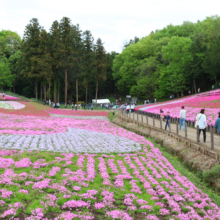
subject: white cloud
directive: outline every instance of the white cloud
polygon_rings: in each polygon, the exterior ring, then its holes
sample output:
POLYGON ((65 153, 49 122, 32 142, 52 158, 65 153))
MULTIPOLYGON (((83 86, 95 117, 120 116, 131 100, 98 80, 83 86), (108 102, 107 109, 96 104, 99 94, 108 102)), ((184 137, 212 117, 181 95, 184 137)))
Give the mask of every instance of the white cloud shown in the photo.
POLYGON ((171 23, 175 25, 180 24, 186 20, 194 22, 205 19, 207 16, 218 15, 218 10, 220 3, 216 0, 212 0, 208 1, 204 0, 165 0, 111 0, 83 0, 79 1, 73 0, 31 0, 0 0, 0 29, 6 29, 15 31, 22 36, 24 31, 25 27, 33 17, 38 18, 41 25, 45 27, 48 31, 54 19, 60 21, 63 16, 67 16, 71 19, 73 24, 80 24, 81 30, 90 30, 95 38, 96 40, 99 36, 105 43, 105 47, 107 51, 114 51, 121 52, 124 42, 134 38, 136 36, 140 38, 149 34, 152 30, 161 29, 171 23))

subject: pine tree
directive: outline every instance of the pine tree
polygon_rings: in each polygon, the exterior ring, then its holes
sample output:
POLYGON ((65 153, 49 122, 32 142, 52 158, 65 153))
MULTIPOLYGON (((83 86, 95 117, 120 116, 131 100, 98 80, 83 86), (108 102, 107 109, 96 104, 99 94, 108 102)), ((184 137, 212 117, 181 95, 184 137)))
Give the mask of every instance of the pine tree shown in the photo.
POLYGON ((106 80, 106 56, 104 47, 102 42, 100 38, 98 38, 95 47, 95 70, 94 74, 96 79, 96 106, 97 104, 98 88, 98 84, 100 80, 106 80))
POLYGON ((65 103, 67 103, 67 99, 68 79, 67 80, 68 74, 68 70, 72 67, 73 55, 72 57, 73 50, 72 45, 74 40, 71 35, 71 29, 72 27, 70 19, 64 16, 60 23, 60 30, 61 48, 61 64, 65 71, 65 103))
POLYGON ((41 81, 41 101, 42 99, 42 82, 49 81, 52 79, 53 75, 52 71, 51 58, 50 50, 49 45, 50 36, 49 33, 46 32, 46 30, 42 29, 40 35, 40 41, 38 49, 38 55, 39 53, 38 60, 39 77, 41 81))
MULTIPOLYGON (((51 61, 53 74, 54 84, 54 103, 59 102, 58 96, 57 94, 57 90, 58 72, 59 67, 60 69, 61 63, 61 49, 62 49, 61 45, 60 34, 60 30, 58 21, 54 21, 51 27, 50 32, 50 45, 51 61)), ((59 90, 59 87, 58 88, 59 90)), ((59 94, 59 91, 58 92, 59 94)))
POLYGON ((88 87, 88 83, 90 82, 94 72, 95 52, 94 54, 93 47, 94 47, 93 43, 94 39, 92 36, 91 32, 88 30, 83 33, 84 39, 84 52, 83 63, 84 69, 82 74, 83 76, 83 84, 85 85, 86 91, 85 98, 85 102, 87 105, 87 99, 88 87))
POLYGON ((26 78, 30 78, 34 79, 35 83, 35 90, 36 98, 38 98, 38 94, 37 83, 40 77, 39 72, 38 62, 39 54, 38 48, 40 43, 40 35, 42 28, 39 24, 38 19, 34 18, 33 18, 27 26, 26 26, 24 34, 23 43, 21 49, 21 62, 20 60, 21 66, 21 75, 26 78))

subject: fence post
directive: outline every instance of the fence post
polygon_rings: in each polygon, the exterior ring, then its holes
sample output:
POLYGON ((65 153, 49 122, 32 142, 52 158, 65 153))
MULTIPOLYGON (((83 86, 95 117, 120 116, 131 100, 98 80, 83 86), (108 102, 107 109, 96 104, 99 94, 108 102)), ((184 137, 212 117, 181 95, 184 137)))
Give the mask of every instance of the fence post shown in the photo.
POLYGON ((133 112, 133 119, 134 121, 134 116, 135 112, 133 112))
POLYGON ((146 115, 146 122, 148 125, 148 115, 146 115))
POLYGON ((198 124, 196 130, 197 128, 197 133, 196 131, 197 135, 197 143, 199 143, 199 127, 198 124))
POLYGON ((139 115, 137 111, 137 122, 138 120, 138 115, 139 115))
POLYGON ((178 120, 176 118, 176 132, 178 136, 178 120))
POLYGON ((131 112, 129 112, 129 119, 131 119, 131 112))
POLYGON ((185 123, 185 138, 187 138, 187 127, 188 127, 187 123, 185 123))
POLYGON ((168 122, 169 128, 169 132, 171 132, 171 124, 172 123, 168 122))
POLYGON ((162 129, 162 118, 160 118, 160 129, 162 129))
POLYGON ((142 124, 143 122, 143 115, 142 113, 141 118, 142 124))
POLYGON ((153 127, 155 127, 155 119, 153 115, 153 127))
POLYGON ((210 130, 211 142, 211 150, 214 150, 214 127, 210 126, 210 130))

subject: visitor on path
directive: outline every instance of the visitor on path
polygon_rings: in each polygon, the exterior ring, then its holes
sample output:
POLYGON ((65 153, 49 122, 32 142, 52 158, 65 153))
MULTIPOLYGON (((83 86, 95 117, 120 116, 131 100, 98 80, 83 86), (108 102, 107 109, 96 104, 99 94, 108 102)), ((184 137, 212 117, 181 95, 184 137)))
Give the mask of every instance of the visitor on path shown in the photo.
POLYGON ((170 112, 168 110, 166 118, 165 131, 168 125, 169 129, 170 127, 170 118, 171 120, 170 116, 170 112))
POLYGON ((74 107, 74 104, 72 103, 71 108, 73 111, 74 107))
POLYGON ((200 88, 198 88, 198 93, 200 93, 200 88))
POLYGON ((189 89, 188 94, 191 95, 191 91, 189 89))
POLYGON ((5 100, 5 93, 3 93, 3 100, 5 100))
POLYGON ((67 108, 67 104, 65 102, 65 108, 67 108))
POLYGON ((127 115, 129 113, 130 109, 130 104, 128 103, 127 107, 126 105, 126 109, 127 115))
MULTIPOLYGON (((197 115, 196 120, 198 122, 199 130, 199 138, 200 136, 201 131, 203 131, 203 135, 204 143, 206 142, 206 130, 207 124, 206 119, 206 115, 204 114, 205 110, 206 109, 201 109, 200 113, 197 115)), ((200 140, 199 141, 200 143, 200 140)))
POLYGON ((78 106, 79 105, 75 104, 75 111, 77 111, 78 106))
POLYGON ((59 108, 59 101, 57 104, 57 108, 59 108))
POLYGON ((160 116, 161 120, 164 120, 164 114, 161 108, 160 116))
POLYGON ((186 110, 185 111, 184 106, 182 106, 181 109, 179 119, 180 117, 180 125, 179 129, 181 130, 181 126, 183 123, 183 130, 185 130, 185 124, 186 110))
POLYGON ((91 110, 93 110, 93 103, 91 106, 91 110))
POLYGON ((90 106, 88 103, 87 108, 89 111, 90 106))
POLYGON ((220 138, 220 111, 218 114, 218 119, 216 121, 214 126, 217 131, 218 131, 218 133, 220 138))
POLYGON ((135 108, 134 103, 132 103, 131 108, 131 113, 135 112, 134 111, 134 106, 135 108))
POLYGON ((214 89, 214 85, 212 85, 212 91, 214 89))

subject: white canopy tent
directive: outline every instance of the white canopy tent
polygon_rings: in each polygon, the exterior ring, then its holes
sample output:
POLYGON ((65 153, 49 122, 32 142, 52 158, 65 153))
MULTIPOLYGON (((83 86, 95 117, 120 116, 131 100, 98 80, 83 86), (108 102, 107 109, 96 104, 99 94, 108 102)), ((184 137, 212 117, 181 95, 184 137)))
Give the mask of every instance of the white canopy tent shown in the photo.
MULTIPOLYGON (((109 99, 97 99, 97 104, 109 104, 110 103, 109 99)), ((92 102, 93 103, 95 104, 96 103, 96 99, 93 99, 92 102)))

